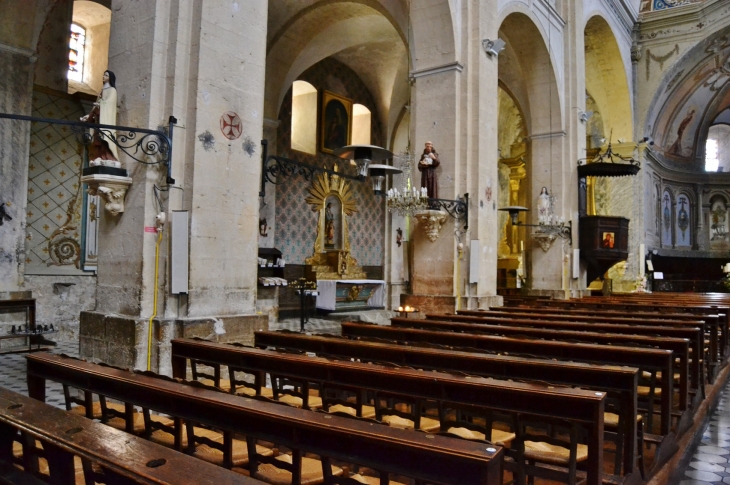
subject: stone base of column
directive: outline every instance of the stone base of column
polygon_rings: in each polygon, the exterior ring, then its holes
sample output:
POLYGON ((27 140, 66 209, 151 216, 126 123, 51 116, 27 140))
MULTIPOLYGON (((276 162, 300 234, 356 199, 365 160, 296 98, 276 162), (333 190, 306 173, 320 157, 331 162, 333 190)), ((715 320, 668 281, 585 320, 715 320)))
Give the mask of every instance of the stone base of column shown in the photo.
POLYGON ((418 317, 425 318, 425 314, 454 313, 456 306, 456 296, 438 295, 408 294, 400 294, 400 305, 405 306, 407 305, 418 309, 418 317))
POLYGON ((551 299, 555 299, 564 300, 572 298, 580 298, 584 296, 590 296, 590 290, 551 290, 543 289, 537 290, 533 289, 527 291, 527 296, 533 296, 550 297, 551 299))
MULTIPOLYGON (((79 353, 81 358, 124 368, 147 369, 148 331, 148 319, 92 312, 81 312, 80 319, 79 353)), ((228 315, 193 318, 171 319, 153 319, 151 358, 151 371, 171 376, 171 341, 176 338, 190 338, 197 337, 219 342, 238 342, 252 346, 255 331, 268 330, 268 315, 228 315)))
POLYGON ((468 309, 487 309, 495 307, 499 307, 503 306, 503 297, 500 295, 490 295, 492 296, 472 297, 468 297, 469 303, 468 309))

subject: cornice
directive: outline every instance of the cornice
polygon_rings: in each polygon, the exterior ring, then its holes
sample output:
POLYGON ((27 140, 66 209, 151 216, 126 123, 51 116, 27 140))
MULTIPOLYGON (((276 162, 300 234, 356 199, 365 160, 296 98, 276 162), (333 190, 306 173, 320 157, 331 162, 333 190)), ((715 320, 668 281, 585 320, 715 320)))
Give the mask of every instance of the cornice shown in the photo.
POLYGON ((464 68, 464 65, 457 61, 445 64, 429 68, 422 69, 414 71, 411 71, 410 75, 411 79, 415 79, 441 73, 452 71, 462 72, 464 68))
POLYGON ((638 42, 644 44, 657 40, 671 40, 675 38, 690 35, 697 35, 708 36, 707 30, 719 23, 721 25, 730 23, 730 3, 725 0, 712 0, 705 2, 685 5, 664 10, 645 13, 639 15, 639 23, 638 42))
POLYGON ((0 43, 0 51, 11 52, 9 53, 17 54, 25 56, 29 58, 31 62, 35 62, 37 59, 36 53, 33 50, 29 49, 16 47, 0 43))
POLYGON ((708 186, 730 186, 730 172, 721 172, 713 173, 685 171, 667 166, 659 157, 657 153, 652 150, 645 150, 646 162, 653 166, 653 170, 664 182, 668 181, 675 184, 702 184, 708 186))

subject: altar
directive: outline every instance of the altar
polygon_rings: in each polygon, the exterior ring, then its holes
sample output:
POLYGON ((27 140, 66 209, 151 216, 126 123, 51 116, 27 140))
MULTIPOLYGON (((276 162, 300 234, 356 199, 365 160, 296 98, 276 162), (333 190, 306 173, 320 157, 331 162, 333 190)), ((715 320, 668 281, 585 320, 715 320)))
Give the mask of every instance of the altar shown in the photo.
POLYGON ((317 287, 318 294, 316 302, 316 308, 321 310, 334 311, 365 310, 384 307, 385 291, 385 282, 381 280, 353 279, 351 280, 317 280, 317 287))

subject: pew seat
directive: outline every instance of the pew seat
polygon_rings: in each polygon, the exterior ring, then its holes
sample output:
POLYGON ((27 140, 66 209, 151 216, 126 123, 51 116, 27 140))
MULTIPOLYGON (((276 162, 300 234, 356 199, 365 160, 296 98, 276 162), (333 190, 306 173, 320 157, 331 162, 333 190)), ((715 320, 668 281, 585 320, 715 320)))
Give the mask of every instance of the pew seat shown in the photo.
MULTIPOLYGON (((328 407, 327 411, 331 413, 345 413, 356 417, 357 411, 354 407, 341 404, 336 404, 328 407)), ((363 405, 362 408, 362 417, 365 418, 372 419, 376 417, 375 406, 363 405)))
MULTIPOLYGON (((486 436, 485 433, 478 431, 469 429, 465 427, 452 427, 447 429, 447 433, 453 434, 462 438, 472 440, 486 440, 486 436)), ((516 434, 512 432, 508 432, 496 429, 492 429, 491 442, 500 446, 509 447, 516 436, 516 434)))
MULTIPOLYGON (((561 466, 568 466, 570 458, 570 450, 562 446, 552 444, 545 442, 541 442, 525 441, 525 458, 529 460, 539 461, 561 466)), ((580 463, 586 460, 588 456, 588 446, 580 443, 577 446, 576 462, 580 463)))
MULTIPOLYGON (((392 427, 404 429, 414 429, 414 420, 408 419, 395 415, 386 415, 382 417, 382 422, 392 427)), ((441 425, 439 420, 422 416, 420 419, 420 430, 431 433, 436 432, 440 429, 441 425)))
MULTIPOLYGON (((381 485, 380 477, 366 476, 359 474, 349 475, 349 478, 358 482, 368 485, 381 485)), ((388 485, 406 485, 396 481, 390 480, 388 485)))
MULTIPOLYGON (((278 397, 277 401, 297 408, 303 408, 303 398, 301 397, 289 394, 282 394, 278 397)), ((308 405, 310 409, 318 409, 322 408, 322 399, 319 397, 310 395, 308 398, 308 405)))
MULTIPOLYGON (((236 394, 240 396, 247 396, 252 397, 256 396, 256 389, 249 387, 245 387, 243 385, 241 389, 237 389, 236 394)), ((260 387, 260 395, 269 398, 273 398, 273 389, 266 387, 260 387)))
MULTIPOLYGON (((273 485, 292 485, 292 473, 283 466, 288 465, 292 466, 293 460, 291 455, 286 454, 278 456, 273 460, 283 462, 281 467, 271 463, 264 463, 259 465, 257 470, 253 475, 253 477, 273 485)), ((301 485, 317 485, 323 483, 324 479, 322 462, 320 460, 307 457, 301 457, 301 485)), ((341 476, 343 473, 343 469, 332 465, 332 476, 341 476)))
MULTIPOLYGON (((125 412, 125 406, 121 404, 107 402, 105 405, 107 409, 107 416, 109 417, 104 424, 123 431, 126 430, 126 420, 122 417, 125 412)), ((146 429, 144 417, 144 413, 135 410, 132 419, 133 433, 140 434, 144 433, 146 429)), ((95 419, 103 421, 103 407, 102 402, 96 401, 92 404, 92 414, 95 419)), ((165 425, 172 425, 172 419, 165 416, 157 415, 150 415, 150 419, 155 422, 165 425)), ((83 404, 76 406, 72 406, 69 412, 82 416, 86 416, 86 408, 83 404)))

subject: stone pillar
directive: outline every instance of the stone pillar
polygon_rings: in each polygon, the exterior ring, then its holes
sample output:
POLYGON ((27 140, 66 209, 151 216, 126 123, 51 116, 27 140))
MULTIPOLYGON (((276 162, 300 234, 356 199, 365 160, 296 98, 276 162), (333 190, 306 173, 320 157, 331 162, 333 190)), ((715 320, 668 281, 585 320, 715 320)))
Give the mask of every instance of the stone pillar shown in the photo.
POLYGON ((453 200, 470 193, 469 231, 464 232, 464 220, 456 221, 448 216, 438 238, 432 242, 424 233, 421 221, 412 233, 414 252, 411 287, 413 295, 403 297, 401 301, 426 311, 454 311, 458 291, 465 306, 475 307, 496 303, 497 217, 496 201, 498 186, 497 141, 497 60, 488 58, 482 47, 482 38, 497 38, 497 21, 493 13, 497 3, 472 0, 462 3, 460 10, 450 11, 447 2, 434 2, 428 5, 412 3, 414 68, 412 76, 415 80, 412 97, 412 128, 415 159, 419 159, 425 141, 432 141, 440 157, 439 198, 453 200), (474 284, 469 284, 469 258, 478 258, 478 268, 474 284), (469 254, 471 240, 478 240, 478 254, 469 254), (466 256, 458 260, 460 242, 466 256), (448 35, 455 39, 455 45, 449 44, 448 35))
MULTIPOLYGON (((0 203, 3 207, 0 215, 0 292, 16 291, 22 288, 25 259, 25 236, 30 130, 30 123, 3 119, 0 122, 0 203), (3 211, 7 216, 2 218, 3 211)), ((0 112, 30 116, 31 112, 33 76, 35 58, 34 52, 27 47, 18 47, 14 45, 0 43, 0 77, 3 81, 0 85, 0 112)))
POLYGON ((153 186, 165 185, 165 165, 143 165, 127 160, 126 167, 135 181, 126 198, 127 210, 122 216, 104 215, 99 236, 99 282, 96 311, 81 315, 81 350, 82 356, 141 369, 147 366, 148 321, 154 314, 152 369, 169 373, 169 359, 165 359, 171 337, 192 336, 251 342, 253 330, 267 327, 267 317, 255 313, 258 230, 258 196, 260 179, 267 10, 266 0, 189 2, 113 0, 109 68, 117 74, 120 124, 150 128, 165 125, 170 114, 178 118, 178 127, 174 129, 173 164, 174 188, 162 195, 164 211, 183 209, 189 211, 189 294, 171 296, 168 282, 169 229, 163 233, 155 309, 155 252, 158 235, 152 231, 159 208, 153 186), (236 113, 233 131, 221 129, 221 117, 228 112, 236 113))

